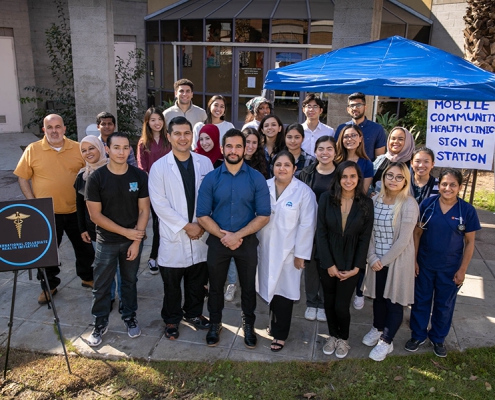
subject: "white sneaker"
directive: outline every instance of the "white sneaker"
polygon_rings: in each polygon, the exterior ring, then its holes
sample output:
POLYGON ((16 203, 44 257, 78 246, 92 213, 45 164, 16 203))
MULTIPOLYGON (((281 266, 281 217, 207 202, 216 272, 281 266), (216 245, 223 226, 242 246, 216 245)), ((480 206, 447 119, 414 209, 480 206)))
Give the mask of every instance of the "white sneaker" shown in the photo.
POLYGON ((104 325, 100 325, 96 327, 94 327, 94 328, 86 340, 89 346, 94 347, 95 347, 101 344, 102 340, 102 336, 106 333, 108 329, 108 325, 102 326, 104 325))
POLYGON ((360 296, 355 295, 353 303, 353 307, 357 310, 359 310, 363 309, 364 305, 364 296, 358 297, 360 296))
POLYGON ((337 339, 336 344, 335 353, 336 357, 341 359, 346 357, 350 348, 349 344, 348 344, 347 340, 339 339, 337 339))
POLYGON ((226 301, 230 302, 234 300, 236 288, 236 285, 234 284, 229 284, 225 292, 224 297, 225 301, 226 301))
POLYGON ((371 351, 368 357, 376 361, 383 361, 386 357, 387 355, 393 351, 393 343, 389 344, 384 341, 380 339, 377 344, 371 351))
POLYGON ((326 314, 324 309, 319 309, 318 307, 317 312, 317 318, 316 316, 317 321, 324 322, 326 322, 327 321, 326 314))
POLYGON ((336 344, 337 339, 335 337, 331 336, 329 336, 329 337, 326 341, 325 345, 323 347, 323 352, 325 355, 329 355, 333 354, 335 350, 336 344))
POLYGON ((367 346, 375 346, 378 342, 383 332, 382 331, 378 331, 375 327, 372 327, 370 331, 363 337, 362 343, 366 345, 367 346))
POLYGON ((306 311, 305 312, 305 319, 312 321, 316 320, 317 316, 317 308, 311 307, 307 307, 306 311))

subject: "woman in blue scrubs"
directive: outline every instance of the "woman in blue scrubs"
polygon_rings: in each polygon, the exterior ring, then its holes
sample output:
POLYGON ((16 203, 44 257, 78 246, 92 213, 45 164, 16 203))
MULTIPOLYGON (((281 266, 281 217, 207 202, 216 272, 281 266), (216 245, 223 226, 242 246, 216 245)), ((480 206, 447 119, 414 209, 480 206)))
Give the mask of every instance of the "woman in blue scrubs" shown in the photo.
POLYGON ((481 228, 477 214, 473 206, 458 197, 462 184, 462 175, 459 171, 452 169, 446 169, 439 175, 439 195, 425 199, 420 206, 420 220, 414 232, 414 240, 417 253, 415 291, 415 300, 411 310, 410 327, 412 331, 411 337, 404 347, 409 351, 415 351, 429 338, 433 345, 435 354, 440 357, 446 357, 447 353, 444 342, 451 326, 457 293, 465 278, 466 271, 473 255, 475 242, 475 232, 481 228), (427 330, 431 312, 431 329, 427 330))

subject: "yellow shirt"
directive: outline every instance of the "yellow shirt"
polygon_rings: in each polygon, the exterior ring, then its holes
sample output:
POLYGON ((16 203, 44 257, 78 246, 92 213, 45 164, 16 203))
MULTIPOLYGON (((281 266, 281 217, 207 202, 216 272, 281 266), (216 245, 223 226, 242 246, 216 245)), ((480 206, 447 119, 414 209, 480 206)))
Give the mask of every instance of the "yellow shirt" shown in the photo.
POLYGON ((44 198, 51 197, 53 200, 55 214, 67 214, 76 212, 76 193, 73 186, 77 175, 80 170, 85 164, 80 152, 79 143, 64 137, 64 143, 60 151, 52 149, 45 137, 41 140, 30 144, 25 150, 14 172, 15 175, 26 180, 31 180, 33 191, 35 198, 44 198))

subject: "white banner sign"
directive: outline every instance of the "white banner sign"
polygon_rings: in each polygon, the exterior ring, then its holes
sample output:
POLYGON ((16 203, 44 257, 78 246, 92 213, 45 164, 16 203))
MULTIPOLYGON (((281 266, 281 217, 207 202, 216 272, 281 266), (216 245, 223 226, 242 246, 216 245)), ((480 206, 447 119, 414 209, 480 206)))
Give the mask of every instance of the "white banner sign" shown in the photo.
POLYGON ((495 140, 495 102, 474 101, 428 100, 428 112, 426 145, 435 152, 436 157, 435 166, 469 169, 491 170, 493 159, 495 140))

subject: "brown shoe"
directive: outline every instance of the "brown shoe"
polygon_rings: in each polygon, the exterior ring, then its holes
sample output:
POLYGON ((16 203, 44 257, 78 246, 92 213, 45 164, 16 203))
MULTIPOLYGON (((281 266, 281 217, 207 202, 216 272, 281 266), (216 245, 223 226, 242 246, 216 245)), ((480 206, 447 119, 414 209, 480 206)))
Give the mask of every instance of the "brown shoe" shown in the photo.
MULTIPOLYGON (((42 305, 47 304, 48 304, 49 300, 45 295, 45 291, 42 291, 38 298, 38 303, 42 305)), ((53 288, 55 289, 51 289, 51 295, 54 296, 57 292, 57 288, 53 288)))
POLYGON ((89 288, 93 288, 93 282, 95 281, 91 280, 93 281, 88 281, 82 280, 81 283, 82 287, 89 288))

